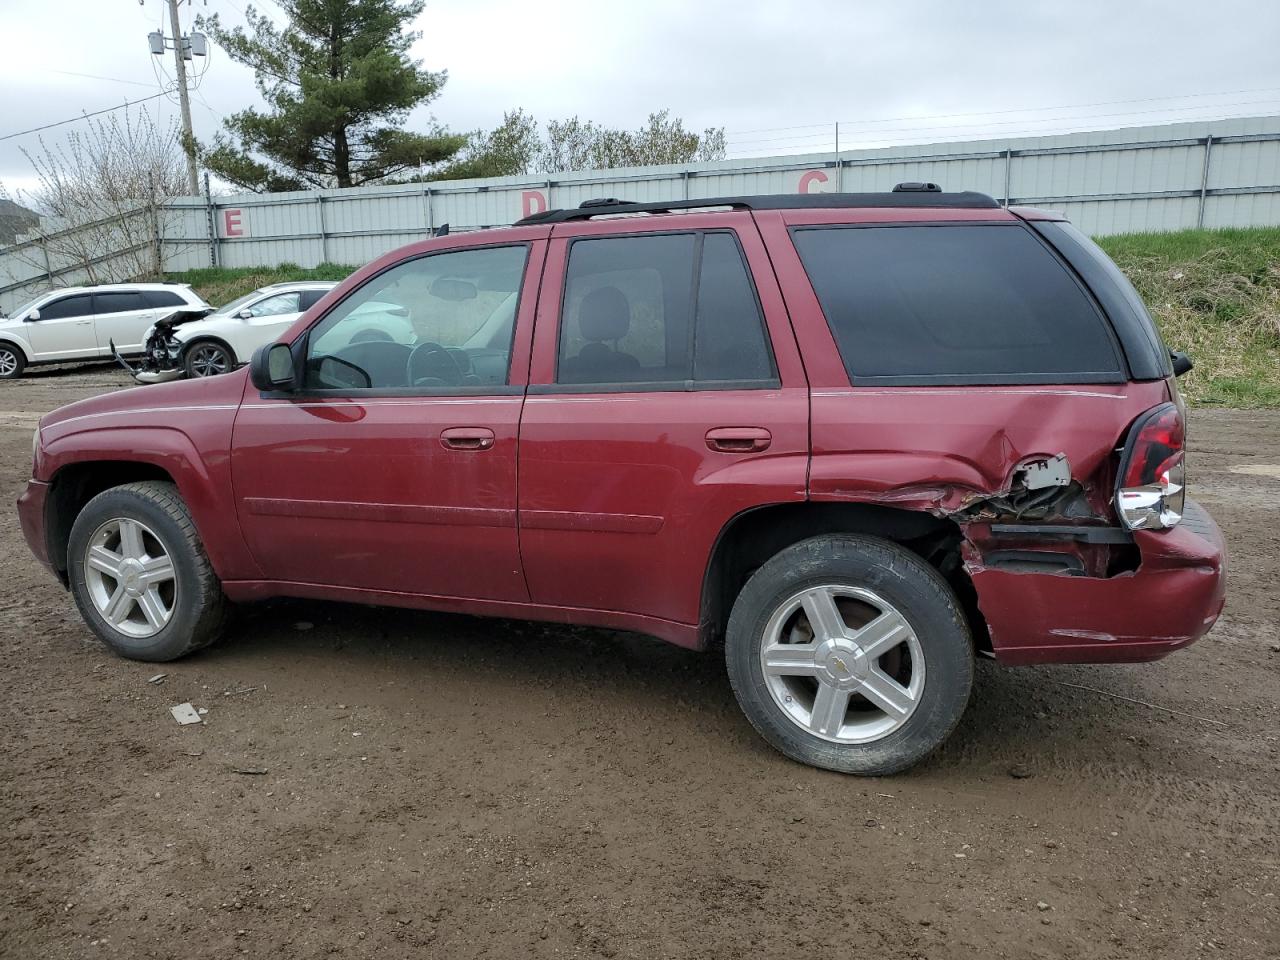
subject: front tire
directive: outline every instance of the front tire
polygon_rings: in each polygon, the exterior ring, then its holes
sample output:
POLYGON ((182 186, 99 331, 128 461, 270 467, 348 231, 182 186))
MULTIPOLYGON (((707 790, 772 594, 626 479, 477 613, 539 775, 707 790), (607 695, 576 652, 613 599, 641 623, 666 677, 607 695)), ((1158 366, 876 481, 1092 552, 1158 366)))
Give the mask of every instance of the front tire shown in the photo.
POLYGON ((235 356, 229 348, 222 344, 207 340, 194 343, 186 351, 184 357, 184 369, 188 378, 199 378, 223 374, 235 369, 236 363, 235 356))
POLYGON ((851 535, 828 535, 807 540, 781 551, 756 571, 736 599, 726 633, 726 665, 737 700, 755 729, 780 752, 799 762, 844 773, 879 776, 901 772, 926 757, 950 735, 966 708, 973 680, 973 650, 968 624, 954 594, 938 572, 908 550, 881 538, 851 535))
POLYGON ((119 656, 135 660, 168 662, 206 646, 219 636, 227 603, 186 507, 172 483, 145 481, 111 488, 90 500, 73 523, 68 546, 69 579, 73 596, 88 627, 119 656))
POLYGON ((15 379, 21 377, 26 364, 26 358, 21 349, 11 344, 4 342, 0 342, 0 379, 15 379))

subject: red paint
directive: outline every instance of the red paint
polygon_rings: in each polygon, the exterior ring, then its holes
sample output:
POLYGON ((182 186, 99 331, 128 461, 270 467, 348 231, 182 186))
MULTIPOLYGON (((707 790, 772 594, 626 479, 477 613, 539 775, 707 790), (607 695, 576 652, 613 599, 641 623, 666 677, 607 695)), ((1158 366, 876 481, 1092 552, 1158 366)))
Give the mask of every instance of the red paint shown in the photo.
POLYGON ((240 237, 245 235, 245 231, 242 223, 242 209, 226 209, 223 211, 224 229, 224 236, 229 237, 240 237))
MULTIPOLYGON (((1171 396, 1164 382, 1077 386, 853 388, 786 229, 795 224, 1015 220, 1006 210, 831 209, 685 214, 579 222, 455 235, 411 244, 364 267, 306 313, 283 339, 289 343, 371 275, 421 253, 503 242, 527 242, 532 250, 517 314, 509 390, 481 397, 263 397, 242 373, 114 393, 71 405, 44 417, 33 480, 17 505, 25 537, 43 562, 49 484, 69 465, 99 461, 136 461, 168 471, 188 505, 228 596, 240 601, 282 594, 597 625, 646 632, 685 646, 698 646, 704 576, 718 536, 735 516, 761 506, 812 501, 874 503, 946 517, 1008 489, 1013 467, 1026 457, 1065 453, 1095 513, 1109 516, 1115 446, 1133 419, 1171 396), (698 228, 733 229, 753 274, 778 370, 779 386, 758 390, 558 392, 554 387, 561 291, 571 238, 698 228)), ((986 565, 984 553, 998 548, 988 525, 961 517, 965 559, 998 659, 1010 663, 1155 659, 1205 633, 1222 608, 1224 548, 1213 524, 1136 534, 1141 561, 1108 578, 1106 548, 1078 548, 1088 576, 1009 572, 986 565)), ((530 190, 521 196, 526 214, 545 208, 545 196, 530 190)), ((800 192, 827 179, 821 171, 809 171, 800 192)), ((227 210, 226 232, 241 228, 237 211, 227 210)))
POLYGON ((543 192, 534 190, 535 191, 521 191, 521 218, 528 217, 534 214, 545 212, 549 206, 547 198, 543 192))
POLYGON ((823 184, 827 183, 829 179, 826 173, 821 170, 811 170, 806 172, 800 177, 798 185, 797 192, 801 194, 807 194, 813 192, 810 188, 814 183, 823 184))

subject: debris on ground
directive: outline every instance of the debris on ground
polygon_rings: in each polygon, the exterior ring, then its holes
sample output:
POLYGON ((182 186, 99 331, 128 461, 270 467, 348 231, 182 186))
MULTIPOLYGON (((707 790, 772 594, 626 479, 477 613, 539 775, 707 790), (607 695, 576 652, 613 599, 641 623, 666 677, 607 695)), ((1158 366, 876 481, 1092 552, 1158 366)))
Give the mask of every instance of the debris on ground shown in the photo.
POLYGON ((1017 779, 1025 779, 1033 776, 1033 772, 1027 764, 1021 763, 1017 763, 1010 767, 1008 772, 1011 777, 1017 779))
POLYGON ((308 631, 314 629, 314 623, 307 621, 299 621, 294 624, 294 629, 298 631, 308 631))
POLYGON ((202 710, 198 712, 190 702, 187 702, 170 707, 170 711, 175 720, 181 725, 185 725, 203 723, 201 714, 208 711, 202 710))
POLYGON ((266 775, 269 771, 265 768, 247 768, 233 768, 232 772, 237 774, 257 776, 266 775))
POLYGON ((163 682, 168 675, 164 673, 159 673, 148 679, 147 683, 152 684, 159 684, 163 682))

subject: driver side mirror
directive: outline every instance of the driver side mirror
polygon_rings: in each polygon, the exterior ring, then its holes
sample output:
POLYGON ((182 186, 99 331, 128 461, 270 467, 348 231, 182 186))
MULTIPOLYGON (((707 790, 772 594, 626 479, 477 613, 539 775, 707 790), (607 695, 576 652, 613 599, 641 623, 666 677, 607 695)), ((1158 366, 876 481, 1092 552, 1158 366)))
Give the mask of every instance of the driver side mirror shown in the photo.
POLYGON ((24 319, 27 321, 38 321, 40 318, 40 312, 37 308, 28 313, 24 319))
POLYGON ((290 391, 296 389, 297 381, 295 367, 290 345, 285 343, 275 343, 256 349, 250 362, 250 379, 254 386, 261 391, 273 392, 290 391))
POLYGON ((247 308, 243 308, 237 312, 236 317, 240 319, 246 320, 254 318, 251 310, 247 308))

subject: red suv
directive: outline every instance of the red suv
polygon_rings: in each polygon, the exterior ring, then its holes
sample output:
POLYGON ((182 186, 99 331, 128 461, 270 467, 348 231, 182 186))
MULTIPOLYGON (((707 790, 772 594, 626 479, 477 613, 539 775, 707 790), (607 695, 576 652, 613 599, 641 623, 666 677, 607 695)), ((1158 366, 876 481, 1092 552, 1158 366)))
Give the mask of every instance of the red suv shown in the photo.
POLYGON ((512 227, 430 239, 390 253, 349 277, 236 374, 124 391, 72 404, 44 417, 35 438, 34 475, 18 506, 29 546, 70 588, 89 627, 123 657, 169 661, 216 638, 229 602, 291 595, 638 630, 689 648, 723 647, 733 688, 752 725, 782 753, 809 764, 852 773, 888 774, 913 764, 950 735, 969 699, 976 654, 1009 664, 1155 660, 1207 633, 1224 603, 1224 547, 1217 525, 1184 494, 1184 416, 1172 358, 1133 287, 1092 242, 1054 213, 1001 207, 987 196, 908 184, 888 194, 755 197, 652 203, 600 201, 529 217, 512 227))

